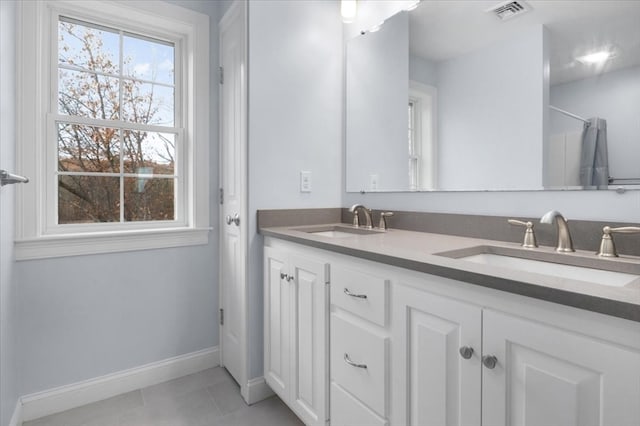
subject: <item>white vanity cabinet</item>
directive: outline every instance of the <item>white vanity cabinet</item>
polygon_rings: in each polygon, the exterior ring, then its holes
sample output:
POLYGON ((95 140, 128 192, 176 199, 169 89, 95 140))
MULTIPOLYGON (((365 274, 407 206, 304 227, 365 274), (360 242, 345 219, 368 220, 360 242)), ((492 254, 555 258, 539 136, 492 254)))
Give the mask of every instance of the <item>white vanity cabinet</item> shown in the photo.
POLYGON ((328 314, 328 286, 329 272, 328 263, 306 254, 304 249, 288 250, 269 247, 265 247, 264 264, 264 373, 266 382, 291 409, 308 425, 325 425, 328 419, 328 345, 329 341, 328 314))
POLYGON ((550 325, 442 296, 408 286, 399 285, 393 288, 393 356, 396 361, 394 373, 394 422, 398 424, 423 425, 489 425, 493 426, 600 425, 640 425, 640 354, 637 350, 550 325))
POLYGON ((483 368, 483 424, 500 426, 515 425, 604 425, 623 426, 640 425, 640 353, 613 343, 491 310, 484 310, 483 315, 483 352, 498 358, 494 369, 483 368))
POLYGON ((403 285, 396 285, 393 289, 393 309, 392 327, 394 368, 393 393, 394 424, 429 425, 479 425, 481 414, 481 349, 482 311, 480 307, 403 285), (465 360, 460 353, 461 347, 466 349, 465 360))
POLYGON ((330 399, 331 403, 330 418, 332 425, 354 425, 383 426, 388 425, 388 417, 390 409, 390 341, 388 327, 388 295, 390 283, 385 268, 357 265, 355 261, 345 262, 339 259, 332 262, 331 269, 330 364, 330 399))
POLYGON ((533 426, 565 425, 640 426, 640 323, 510 293, 275 239, 267 238, 265 249, 265 376, 267 382, 307 425, 318 425, 327 421, 336 426, 357 425, 387 426, 436 425, 533 426))

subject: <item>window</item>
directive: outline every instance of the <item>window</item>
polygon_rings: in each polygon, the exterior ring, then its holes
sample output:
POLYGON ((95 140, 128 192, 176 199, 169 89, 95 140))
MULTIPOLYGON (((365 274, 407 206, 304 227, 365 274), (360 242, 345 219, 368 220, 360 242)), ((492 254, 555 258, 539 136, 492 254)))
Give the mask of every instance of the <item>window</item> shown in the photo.
POLYGON ((183 144, 175 113, 180 88, 175 85, 174 71, 176 56, 175 44, 61 16, 58 22, 58 59, 56 113, 52 114, 57 141, 57 224, 99 222, 176 221, 176 207, 181 205, 182 191, 178 188, 179 170, 176 166, 176 154, 181 154, 183 144))
POLYGON ((209 177, 208 150, 209 97, 208 92, 208 17, 164 2, 135 2, 135 6, 113 2, 50 1, 22 2, 20 13, 22 21, 22 78, 19 85, 23 101, 18 110, 21 133, 19 164, 22 172, 31 177, 34 185, 24 191, 18 203, 20 223, 16 244, 17 257, 22 259, 197 244, 208 242, 209 177), (39 22, 46 22, 41 32, 35 31, 39 22))
POLYGON ((408 133, 409 179, 409 191, 415 191, 419 190, 420 174, 420 132, 417 127, 420 122, 419 118, 415 115, 420 113, 419 102, 417 100, 410 98, 408 105, 408 133))
POLYGON ((409 187, 411 191, 432 190, 437 188, 436 178, 437 174, 437 143, 436 138, 437 132, 436 127, 437 91, 435 87, 419 83, 410 80, 408 108, 408 137, 409 187))

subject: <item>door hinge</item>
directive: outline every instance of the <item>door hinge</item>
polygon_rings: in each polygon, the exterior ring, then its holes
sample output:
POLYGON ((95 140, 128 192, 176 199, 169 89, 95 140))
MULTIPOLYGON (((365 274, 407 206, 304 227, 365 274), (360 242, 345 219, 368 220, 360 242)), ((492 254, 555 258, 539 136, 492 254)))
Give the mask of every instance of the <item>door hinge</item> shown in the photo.
POLYGON ((219 321, 221 326, 224 325, 224 309, 221 308, 219 309, 220 315, 219 321))
POLYGON ((219 188, 219 202, 221 205, 224 204, 224 190, 223 188, 219 188))
POLYGON ((219 68, 219 84, 224 84, 224 69, 221 65, 219 68))

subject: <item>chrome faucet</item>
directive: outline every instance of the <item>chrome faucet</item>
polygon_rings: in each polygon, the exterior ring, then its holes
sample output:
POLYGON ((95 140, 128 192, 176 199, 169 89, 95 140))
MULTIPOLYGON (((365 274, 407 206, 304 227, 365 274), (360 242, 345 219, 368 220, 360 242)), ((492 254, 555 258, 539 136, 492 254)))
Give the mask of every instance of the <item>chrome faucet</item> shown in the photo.
POLYGON ((557 229, 558 237, 556 251, 559 252, 575 252, 573 245, 568 226, 567 221, 561 213, 555 210, 553 210, 546 213, 540 220, 541 223, 548 224, 553 224, 554 218, 557 229))
POLYGON ((358 214, 358 210, 363 210, 365 217, 365 223, 364 227, 367 229, 373 229, 372 223, 371 210, 366 208, 363 204, 354 204, 349 210, 353 215, 353 226, 360 226, 359 218, 358 214))

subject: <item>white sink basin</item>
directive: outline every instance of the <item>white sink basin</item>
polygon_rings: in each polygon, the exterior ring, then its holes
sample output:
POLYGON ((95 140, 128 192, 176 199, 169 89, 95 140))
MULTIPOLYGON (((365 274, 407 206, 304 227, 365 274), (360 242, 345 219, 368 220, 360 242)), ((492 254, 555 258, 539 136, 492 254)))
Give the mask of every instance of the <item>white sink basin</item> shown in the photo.
POLYGON ((329 237, 334 238, 341 238, 352 237, 359 234, 340 231, 338 230, 325 230, 327 231, 323 231, 307 232, 314 235, 329 237))
POLYGON ((298 231, 304 232, 312 235, 333 238, 346 238, 365 235, 380 234, 382 231, 375 229, 370 229, 355 227, 347 225, 339 225, 317 225, 301 228, 294 228, 298 231))
POLYGON ((589 282, 607 286, 620 287, 625 286, 640 278, 638 275, 571 265, 535 260, 521 258, 491 253, 481 253, 458 258, 458 259, 476 263, 501 267, 522 271, 536 273, 563 278, 589 282))

